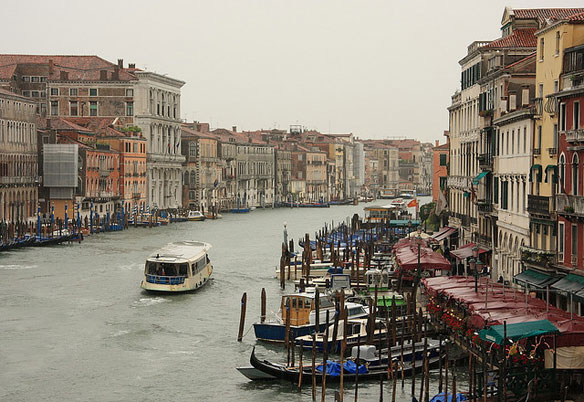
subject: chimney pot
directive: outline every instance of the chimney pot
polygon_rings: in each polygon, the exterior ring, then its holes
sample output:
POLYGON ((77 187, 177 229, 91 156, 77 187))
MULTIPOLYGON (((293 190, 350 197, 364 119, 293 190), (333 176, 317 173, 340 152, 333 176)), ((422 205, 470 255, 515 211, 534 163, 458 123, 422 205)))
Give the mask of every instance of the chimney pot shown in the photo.
POLYGON ((439 140, 435 140, 435 147, 438 147, 439 145, 439 140))
POLYGON ((54 64, 52 59, 49 59, 49 74, 50 76, 53 72, 54 68, 54 64))
POLYGON ((135 69, 135 63, 130 63, 129 65, 128 63, 128 68, 133 69, 135 69))
POLYGON ((237 132, 237 126, 232 126, 232 130, 233 132, 237 132))
POLYGON ((121 70, 123 67, 123 59, 118 59, 118 66, 121 70))

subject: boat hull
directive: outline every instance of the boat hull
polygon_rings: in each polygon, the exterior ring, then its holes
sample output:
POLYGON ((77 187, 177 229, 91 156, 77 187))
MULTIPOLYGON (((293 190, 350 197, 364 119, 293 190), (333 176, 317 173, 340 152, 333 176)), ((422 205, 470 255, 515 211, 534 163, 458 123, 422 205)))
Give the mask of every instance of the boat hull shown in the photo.
POLYGON ((199 289, 209 282, 213 269, 212 265, 208 264, 206 268, 194 277, 189 277, 184 280, 184 283, 175 284, 157 283, 148 282, 146 278, 141 282, 141 288, 149 292, 160 293, 181 293, 194 291, 199 289))

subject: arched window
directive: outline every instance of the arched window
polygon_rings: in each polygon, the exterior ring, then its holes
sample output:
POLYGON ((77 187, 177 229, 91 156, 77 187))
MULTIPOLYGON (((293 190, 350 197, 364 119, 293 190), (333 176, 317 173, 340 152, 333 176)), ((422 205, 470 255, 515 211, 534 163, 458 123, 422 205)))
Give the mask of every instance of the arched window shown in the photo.
POLYGON ((579 164, 579 159, 577 153, 574 153, 572 160, 572 194, 574 195, 578 195, 578 182, 579 176, 578 172, 579 164))
POLYGON ((187 170, 184 174, 183 184, 186 185, 190 184, 189 183, 189 173, 187 170))
POLYGON ((560 188, 560 192, 565 192, 565 164, 565 156, 563 153, 560 155, 559 162, 559 173, 560 177, 559 178, 560 188))
POLYGON ((196 181, 196 173, 193 171, 191 171, 190 176, 190 185, 191 187, 195 187, 196 181))

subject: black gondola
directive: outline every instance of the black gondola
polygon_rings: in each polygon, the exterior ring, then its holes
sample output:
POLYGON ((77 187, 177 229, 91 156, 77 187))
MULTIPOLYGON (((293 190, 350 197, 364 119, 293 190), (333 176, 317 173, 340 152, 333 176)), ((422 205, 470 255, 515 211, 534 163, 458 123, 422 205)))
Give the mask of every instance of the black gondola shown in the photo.
MULTIPOLYGON (((260 380, 272 377, 277 379, 286 380, 294 383, 298 382, 300 371, 299 367, 291 367, 258 359, 255 354, 255 348, 254 346, 250 359, 251 365, 256 369, 267 375, 263 378, 256 376, 253 378, 247 377, 254 380, 260 380)), ((377 380, 383 377, 387 378, 388 374, 388 365, 379 365, 369 364, 365 373, 358 373, 359 381, 373 380, 377 380)), ((312 381, 312 366, 302 366, 302 376, 307 381, 312 381)), ((405 375, 410 375, 413 369, 411 361, 404 361, 404 365, 403 370, 405 375)), ((345 372, 343 376, 345 382, 354 380, 357 374, 345 372)), ((434 366, 439 362, 440 356, 429 357, 429 367, 434 366)), ((327 374, 327 382, 336 382, 340 381, 340 376, 327 374)), ((423 359, 416 359, 416 371, 421 371, 423 366, 423 359)), ((323 377, 323 373, 315 369, 315 375, 316 381, 320 383, 323 377)), ((396 374, 401 376, 398 359, 394 359, 394 363, 396 374)))

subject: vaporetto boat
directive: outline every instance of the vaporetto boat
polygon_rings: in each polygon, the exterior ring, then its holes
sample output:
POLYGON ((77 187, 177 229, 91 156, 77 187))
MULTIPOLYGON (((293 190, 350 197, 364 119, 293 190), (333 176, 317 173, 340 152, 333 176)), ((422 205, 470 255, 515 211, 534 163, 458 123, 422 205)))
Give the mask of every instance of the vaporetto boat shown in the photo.
POLYGON ((142 288, 149 291, 162 292, 183 292, 195 290, 207 283, 213 271, 213 267, 207 254, 212 245, 207 243, 196 241, 183 241, 166 244, 166 246, 156 251, 149 256, 146 261, 144 274, 144 278, 141 283, 142 288))

